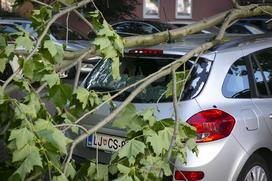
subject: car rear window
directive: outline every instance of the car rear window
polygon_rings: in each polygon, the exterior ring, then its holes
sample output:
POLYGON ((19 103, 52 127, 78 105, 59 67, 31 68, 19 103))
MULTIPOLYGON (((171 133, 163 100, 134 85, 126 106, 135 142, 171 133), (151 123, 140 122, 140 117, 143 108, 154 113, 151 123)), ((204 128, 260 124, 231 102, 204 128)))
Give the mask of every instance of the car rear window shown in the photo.
MULTIPOLYGON (((160 69, 175 60, 174 58, 154 58, 150 57, 146 58, 132 57, 126 57, 121 60, 120 67, 120 79, 114 81, 111 74, 112 70, 111 66, 112 62, 110 59, 102 61, 98 64, 95 68, 88 76, 84 84, 84 87, 90 90, 94 90, 103 92, 108 91, 115 92, 144 78, 160 69)), ((182 100, 187 100, 193 98, 198 95, 204 86, 209 74, 211 67, 212 62, 203 58, 199 58, 198 60, 191 60, 187 62, 185 66, 181 66, 181 67, 178 71, 185 71, 189 72, 191 69, 191 73, 187 82, 182 96, 182 100)), ((166 92, 167 88, 167 84, 171 81, 171 77, 172 76, 168 75, 154 82, 150 85, 141 93, 137 95, 133 102, 144 103, 156 103, 160 98, 160 102, 167 102, 172 101, 172 98, 164 96, 166 92)), ((115 99, 119 101, 122 101, 135 89, 129 89, 124 93, 120 96, 115 99)))

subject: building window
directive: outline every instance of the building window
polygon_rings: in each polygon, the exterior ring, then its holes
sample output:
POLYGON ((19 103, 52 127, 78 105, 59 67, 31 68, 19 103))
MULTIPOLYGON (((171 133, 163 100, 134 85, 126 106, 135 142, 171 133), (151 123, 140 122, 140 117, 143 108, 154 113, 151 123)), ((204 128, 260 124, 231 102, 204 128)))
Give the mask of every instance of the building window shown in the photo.
POLYGON ((144 0, 144 18, 159 18, 159 11, 160 5, 159 7, 160 1, 161 0, 144 0))
POLYGON ((181 19, 188 19, 192 18, 192 0, 176 0, 176 18, 181 19))

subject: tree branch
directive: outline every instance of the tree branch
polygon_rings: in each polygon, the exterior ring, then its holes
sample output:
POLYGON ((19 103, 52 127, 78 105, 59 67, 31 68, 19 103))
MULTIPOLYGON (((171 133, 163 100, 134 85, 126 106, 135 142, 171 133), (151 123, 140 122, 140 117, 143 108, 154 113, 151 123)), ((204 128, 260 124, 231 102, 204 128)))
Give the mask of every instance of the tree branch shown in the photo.
POLYGON ((237 1, 237 0, 232 0, 232 3, 234 8, 238 8, 239 10, 240 6, 238 2, 237 1))
POLYGON ((176 140, 180 118, 179 117, 180 113, 179 112, 177 97, 177 93, 176 90, 177 92, 176 85, 177 84, 176 77, 176 73, 174 68, 173 66, 171 70, 172 74, 173 90, 172 89, 173 104, 175 116, 175 123, 173 135, 171 139, 170 145, 169 149, 167 153, 167 160, 170 160, 173 147, 174 147, 176 140))

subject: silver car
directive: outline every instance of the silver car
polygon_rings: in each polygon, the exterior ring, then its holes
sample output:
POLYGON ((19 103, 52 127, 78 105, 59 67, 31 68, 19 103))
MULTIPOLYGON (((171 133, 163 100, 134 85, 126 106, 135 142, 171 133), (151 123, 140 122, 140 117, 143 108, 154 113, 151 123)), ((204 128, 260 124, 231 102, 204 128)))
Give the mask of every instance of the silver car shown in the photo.
MULTIPOLYGON (((199 155, 188 152, 187 165, 182 164, 178 161, 175 162, 175 168, 172 180, 231 181, 272 181, 272 174, 272 67, 272 37, 267 35, 257 35, 238 38, 228 38, 229 42, 224 42, 203 55, 198 59, 193 57, 186 65, 186 69, 192 69, 192 73, 185 87, 180 106, 181 118, 196 127, 198 140, 199 155)), ((200 44, 200 39, 194 42, 187 38, 186 40, 170 44, 163 44, 149 48, 128 50, 120 65, 121 79, 113 83, 111 76, 111 61, 101 61, 87 77, 82 85, 88 89, 103 90, 119 89, 152 73, 180 57, 200 44)), ((91 159, 95 156, 95 148, 100 149, 99 156, 99 162, 107 162, 110 158, 110 151, 119 150, 118 146, 125 144, 124 139, 126 132, 112 127, 108 124, 98 132, 96 136, 92 135, 75 149, 75 156, 91 159)), ((156 103, 160 96, 165 92, 167 83, 172 79, 168 76, 157 81, 136 97, 133 102, 138 110, 153 107, 159 110, 155 115, 160 119, 172 117, 173 112, 173 106, 170 99, 162 98, 158 104, 156 103)), ((98 112, 82 122, 85 127, 90 128, 106 116, 109 112, 109 108, 105 106, 98 112)), ((125 94, 120 96, 114 101, 118 104, 128 96, 125 94)))

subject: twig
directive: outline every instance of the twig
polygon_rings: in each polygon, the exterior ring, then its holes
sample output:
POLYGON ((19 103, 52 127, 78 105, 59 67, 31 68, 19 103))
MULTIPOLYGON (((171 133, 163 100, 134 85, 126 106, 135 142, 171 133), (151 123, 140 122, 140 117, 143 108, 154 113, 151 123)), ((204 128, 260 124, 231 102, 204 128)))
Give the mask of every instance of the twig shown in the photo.
POLYGON ((69 37, 69 22, 70 12, 67 13, 66 22, 66 47, 68 45, 69 37))
MULTIPOLYGON (((92 29, 95 34, 97 33, 95 29, 91 23, 79 12, 76 10, 72 11, 80 18, 82 19, 80 20, 82 20, 92 29)), ((67 3, 61 0, 59 0, 59 2, 67 7, 69 6, 67 3)))
POLYGON ((171 139, 170 145, 167 153, 167 160, 170 160, 171 155, 173 147, 174 147, 175 143, 178 130, 179 122, 180 121, 179 114, 180 114, 179 111, 177 98, 176 85, 176 75, 174 67, 172 67, 172 76, 173 88, 172 90, 173 104, 175 116, 175 124, 172 138, 171 139))
POLYGON ((76 72, 74 83, 73 90, 74 94, 75 93, 78 86, 80 74, 81 72, 82 63, 83 62, 79 61, 76 68, 77 71, 76 72))
POLYGON ((72 127, 77 127, 81 129, 86 133, 88 133, 88 130, 84 127, 80 125, 76 124, 69 123, 71 124, 67 123, 62 123, 64 124, 60 124, 55 126, 56 128, 63 127, 69 127, 67 126, 72 127))
POLYGON ((52 6, 37 0, 31 0, 31 2, 33 2, 43 6, 47 7, 51 9, 54 8, 52 6))
POLYGON ((232 5, 233 3, 234 8, 240 8, 240 6, 238 2, 236 1, 238 0, 232 0, 232 5))

